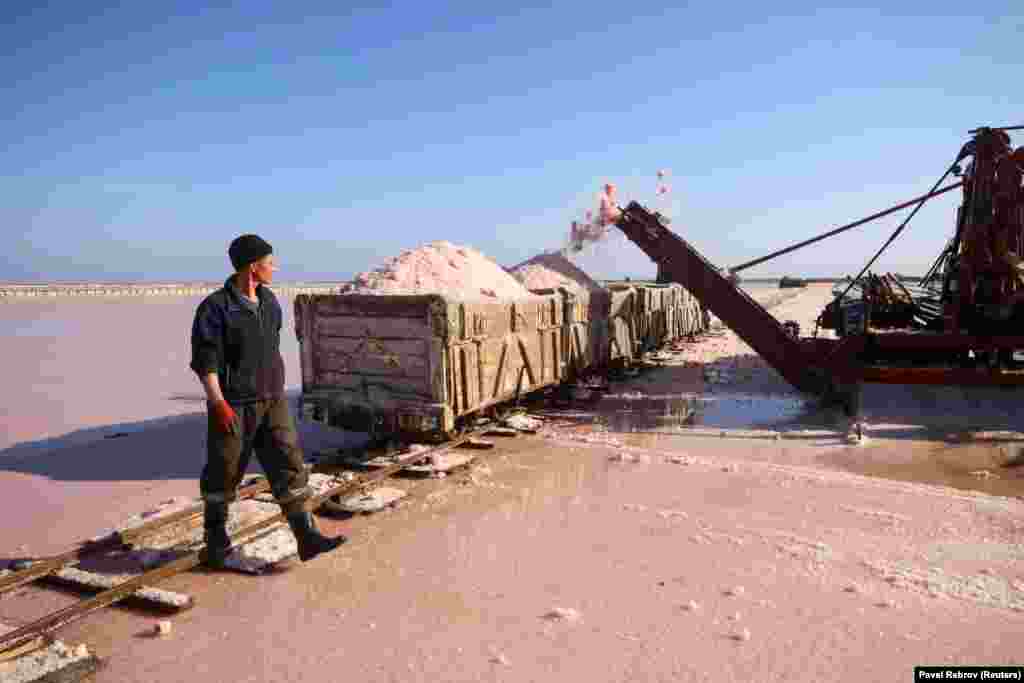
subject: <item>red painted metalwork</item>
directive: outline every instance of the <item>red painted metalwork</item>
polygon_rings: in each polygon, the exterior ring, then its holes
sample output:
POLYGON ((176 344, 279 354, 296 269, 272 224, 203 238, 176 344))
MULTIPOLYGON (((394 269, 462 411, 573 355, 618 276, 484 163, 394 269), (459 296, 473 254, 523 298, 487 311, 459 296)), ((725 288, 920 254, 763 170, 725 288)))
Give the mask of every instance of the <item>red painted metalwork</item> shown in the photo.
POLYGON ((867 366, 862 369, 862 381, 867 383, 921 385, 998 386, 1024 386, 1024 371, 1016 370, 999 370, 964 368, 920 367, 922 368, 907 367, 867 366))
POLYGON ((616 225, 659 266, 663 276, 686 287, 697 299, 743 339, 789 382, 802 391, 818 394, 826 390, 822 380, 808 369, 799 341, 793 339, 770 313, 725 277, 690 245, 663 225, 656 214, 652 214, 636 202, 631 202, 622 212, 616 225))
POLYGON ((1024 201, 1021 185, 1021 162, 1024 154, 1014 151, 1005 130, 983 128, 975 130, 973 139, 961 151, 961 158, 972 157, 963 184, 963 204, 960 210, 955 255, 959 258, 958 291, 947 311, 947 331, 958 331, 971 321, 968 312, 978 305, 1010 305, 1024 298, 1024 280, 1018 267, 1022 253, 1022 226, 1021 213, 1024 201))
POLYGON ((1015 349, 1024 348, 1024 336, 1017 335, 983 336, 960 334, 951 334, 890 332, 886 333, 865 335, 869 344, 881 350, 889 351, 904 350, 943 351, 957 351, 993 349, 1015 349))
MULTIPOLYGON (((825 395, 845 392, 863 382, 913 384, 1024 385, 1024 371, 958 367, 962 363, 991 360, 993 351, 1006 360, 1012 350, 1024 349, 1024 337, 1001 311, 1024 302, 1024 147, 1014 151, 1005 132, 1014 128, 972 130, 973 139, 961 150, 958 160, 974 157, 962 181, 876 214, 737 267, 742 269, 807 245, 961 186, 965 197, 958 214, 956 235, 949 246, 943 289, 945 332, 912 331, 877 332, 868 325, 867 330, 834 340, 790 337, 780 323, 684 240, 664 226, 659 217, 633 201, 622 212, 616 225, 658 265, 660 277, 683 285, 795 387, 809 393, 825 395)), ((848 408, 858 402, 848 397, 848 408)))

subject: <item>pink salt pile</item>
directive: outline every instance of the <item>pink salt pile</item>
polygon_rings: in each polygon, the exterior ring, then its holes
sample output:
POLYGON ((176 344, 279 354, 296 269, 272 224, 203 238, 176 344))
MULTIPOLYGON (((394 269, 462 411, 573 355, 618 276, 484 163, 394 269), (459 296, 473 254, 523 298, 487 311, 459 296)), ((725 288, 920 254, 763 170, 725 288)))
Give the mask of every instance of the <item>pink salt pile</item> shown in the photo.
POLYGON ((444 241, 434 241, 404 252, 375 269, 358 274, 352 283, 342 289, 343 293, 391 295, 438 294, 461 300, 519 300, 533 295, 498 264, 474 249, 444 241))
POLYGON ((541 254, 519 264, 510 269, 511 274, 529 290, 563 287, 573 293, 579 293, 599 290, 603 288, 574 264, 559 251, 541 254))

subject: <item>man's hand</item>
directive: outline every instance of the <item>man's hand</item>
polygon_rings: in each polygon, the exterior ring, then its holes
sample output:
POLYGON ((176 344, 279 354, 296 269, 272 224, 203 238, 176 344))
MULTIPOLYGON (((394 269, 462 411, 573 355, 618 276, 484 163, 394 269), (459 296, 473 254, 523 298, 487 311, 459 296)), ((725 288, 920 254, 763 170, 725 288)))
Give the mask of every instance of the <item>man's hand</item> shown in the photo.
POLYGON ((241 430, 236 413, 224 398, 219 384, 218 375, 214 372, 199 376, 206 394, 209 414, 214 416, 222 433, 240 435, 241 430))
POLYGON ((224 434, 234 434, 239 437, 240 429, 238 423, 238 417, 235 411, 226 400, 223 399, 208 403, 210 414, 214 416, 219 427, 224 434))

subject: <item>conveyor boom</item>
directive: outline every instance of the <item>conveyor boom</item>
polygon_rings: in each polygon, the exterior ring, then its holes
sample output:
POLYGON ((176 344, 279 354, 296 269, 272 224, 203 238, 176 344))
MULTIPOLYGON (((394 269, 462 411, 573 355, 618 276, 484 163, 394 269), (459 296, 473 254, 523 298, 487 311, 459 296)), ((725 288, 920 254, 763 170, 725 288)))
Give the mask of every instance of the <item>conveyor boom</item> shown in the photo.
POLYGON ((804 352, 798 340, 789 335, 778 320, 753 299, 724 276, 688 243, 663 225, 659 218, 634 201, 626 207, 616 225, 642 250, 659 265, 664 276, 684 287, 758 353, 790 383, 801 391, 821 395, 828 391, 828 383, 820 371, 811 366, 812 356, 804 352))

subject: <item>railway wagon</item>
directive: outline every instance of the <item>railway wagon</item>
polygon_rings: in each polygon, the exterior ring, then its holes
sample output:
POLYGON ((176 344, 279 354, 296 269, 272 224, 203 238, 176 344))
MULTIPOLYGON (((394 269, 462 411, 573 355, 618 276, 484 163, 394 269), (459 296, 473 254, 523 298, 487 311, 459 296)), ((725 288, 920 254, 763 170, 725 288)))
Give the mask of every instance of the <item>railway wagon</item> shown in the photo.
POLYGON ((679 286, 612 284, 601 290, 574 294, 565 289, 532 291, 532 296, 513 302, 463 301, 437 295, 306 294, 295 297, 295 320, 302 370, 301 418, 385 438, 392 435, 444 438, 452 433, 460 419, 514 399, 517 395, 573 380, 581 372, 613 364, 626 365, 639 358, 644 349, 702 330, 702 319, 691 295, 679 286))
MULTIPOLYGON (((702 307, 695 297, 687 290, 677 283, 666 284, 634 283, 635 297, 631 311, 637 356, 644 351, 656 348, 668 342, 703 331, 705 327, 702 307)), ((617 282, 608 284, 608 288, 621 287, 624 283, 617 282)))
POLYGON ((567 349, 571 347, 571 331, 566 322, 566 297, 559 295, 535 295, 513 302, 461 301, 438 295, 408 295, 313 294, 295 297, 295 329, 299 340, 302 375, 301 418, 374 435, 411 434, 446 438, 456 427, 458 419, 515 398, 516 394, 561 383, 569 368, 567 349))
POLYGON ((563 355, 566 360, 566 374, 562 380, 572 380, 572 374, 591 369, 601 369, 614 364, 627 364, 636 358, 637 350, 636 320, 637 290, 629 284, 613 284, 599 290, 572 292, 565 288, 529 290, 534 294, 545 296, 560 296, 563 302, 565 333, 563 337, 563 355))
POLYGON ((600 352, 612 365, 627 365, 637 358, 639 343, 636 320, 638 315, 638 293, 636 288, 629 285, 611 284, 607 286, 610 295, 607 319, 607 336, 602 340, 602 344, 607 344, 607 349, 602 346, 600 352))
POLYGON ((679 285, 674 285, 670 297, 671 301, 668 310, 667 318, 668 340, 674 340, 691 336, 704 330, 703 313, 703 308, 698 300, 687 290, 679 285))

